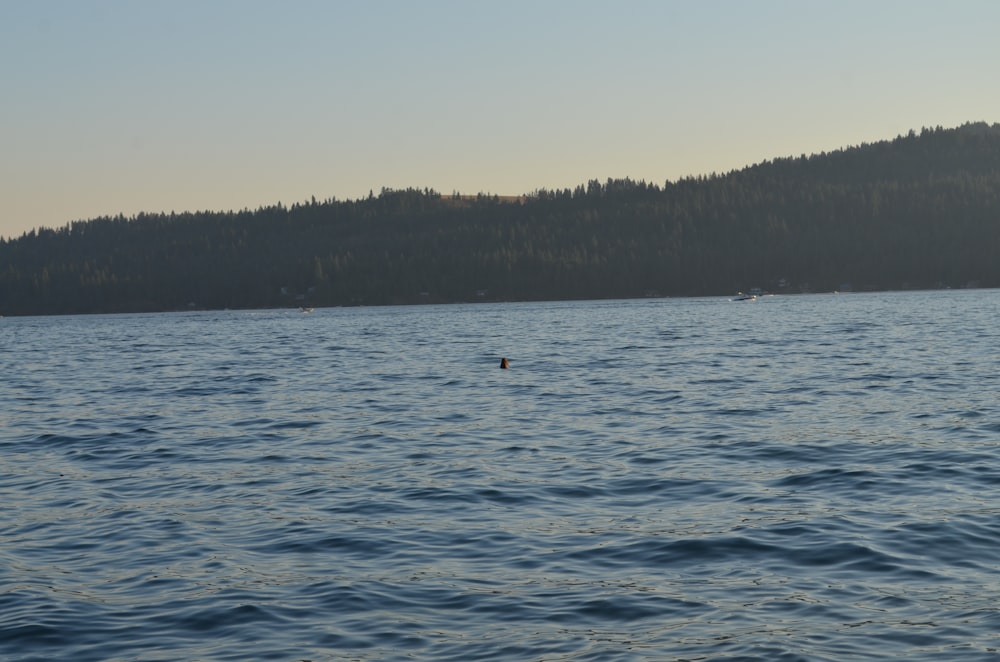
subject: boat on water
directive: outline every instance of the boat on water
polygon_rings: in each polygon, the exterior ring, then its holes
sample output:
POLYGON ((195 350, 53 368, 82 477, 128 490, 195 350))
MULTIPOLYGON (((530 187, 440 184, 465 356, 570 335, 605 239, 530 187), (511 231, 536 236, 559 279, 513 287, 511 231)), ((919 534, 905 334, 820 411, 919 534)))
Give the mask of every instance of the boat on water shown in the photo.
POLYGON ((306 314, 314 312, 314 309, 311 307, 300 307, 300 312, 304 314, 306 314))
POLYGON ((740 292, 730 301, 756 301, 758 297, 756 294, 747 294, 740 292))

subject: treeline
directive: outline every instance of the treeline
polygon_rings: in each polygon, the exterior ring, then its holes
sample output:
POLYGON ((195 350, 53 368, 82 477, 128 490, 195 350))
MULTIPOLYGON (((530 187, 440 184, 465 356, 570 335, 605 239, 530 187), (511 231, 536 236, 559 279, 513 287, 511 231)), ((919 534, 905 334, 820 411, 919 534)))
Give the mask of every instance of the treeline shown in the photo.
POLYGON ((178 310, 190 308, 241 308, 509 300, 540 300, 722 294, 755 288, 783 292, 979 286, 1000 287, 1000 124, 973 123, 952 129, 926 129, 890 140, 816 155, 776 159, 725 174, 686 178, 661 185, 627 179, 588 182, 573 189, 539 190, 521 197, 443 195, 430 189, 383 190, 364 199, 316 201, 239 211, 104 217, 31 232, 0 243, 0 315, 178 310))

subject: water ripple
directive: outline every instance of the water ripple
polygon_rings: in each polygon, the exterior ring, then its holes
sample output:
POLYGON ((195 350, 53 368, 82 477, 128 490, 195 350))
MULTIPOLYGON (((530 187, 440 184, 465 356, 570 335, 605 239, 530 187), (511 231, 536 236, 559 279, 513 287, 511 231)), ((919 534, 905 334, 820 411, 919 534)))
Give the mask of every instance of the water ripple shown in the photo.
POLYGON ((764 298, 751 307, 716 299, 318 310, 308 317, 285 311, 3 319, 0 437, 0 657, 9 660, 661 660, 996 659, 1000 621, 1000 507, 995 488, 1000 482, 1000 358, 996 355, 998 292, 953 292, 764 298), (497 370, 498 356, 511 358, 511 370, 497 370))

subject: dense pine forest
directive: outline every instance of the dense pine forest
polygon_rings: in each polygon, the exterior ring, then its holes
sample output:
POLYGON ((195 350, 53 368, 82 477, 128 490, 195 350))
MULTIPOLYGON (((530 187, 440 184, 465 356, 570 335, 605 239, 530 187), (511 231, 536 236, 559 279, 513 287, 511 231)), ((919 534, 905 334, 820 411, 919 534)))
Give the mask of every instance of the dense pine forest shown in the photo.
POLYGON ((725 174, 694 177, 658 184, 626 179, 593 180, 574 189, 541 190, 519 197, 443 195, 430 189, 384 190, 359 200, 323 200, 240 211, 157 214, 95 218, 0 241, 0 314, 16 315, 299 306, 360 305, 726 294, 757 288, 775 292, 1000 286, 1000 124, 973 123, 952 129, 925 129, 891 140, 808 156, 776 159, 725 174))

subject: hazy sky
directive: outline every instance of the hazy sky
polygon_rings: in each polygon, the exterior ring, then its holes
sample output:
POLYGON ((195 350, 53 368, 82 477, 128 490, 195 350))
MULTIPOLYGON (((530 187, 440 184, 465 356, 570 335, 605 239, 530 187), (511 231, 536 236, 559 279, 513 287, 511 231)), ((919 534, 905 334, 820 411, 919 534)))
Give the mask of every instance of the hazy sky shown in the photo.
POLYGON ((309 199, 356 198, 381 188, 430 187, 442 192, 515 194, 625 176, 659 183, 686 175, 728 171, 772 157, 805 154, 889 138, 923 126, 956 126, 967 121, 1000 121, 1000 3, 995 0, 603 0, 397 0, 0 0, 0 236, 12 237, 37 226, 58 227, 72 220, 139 211, 234 210, 309 199))

